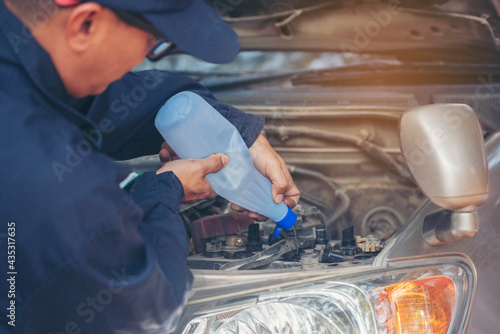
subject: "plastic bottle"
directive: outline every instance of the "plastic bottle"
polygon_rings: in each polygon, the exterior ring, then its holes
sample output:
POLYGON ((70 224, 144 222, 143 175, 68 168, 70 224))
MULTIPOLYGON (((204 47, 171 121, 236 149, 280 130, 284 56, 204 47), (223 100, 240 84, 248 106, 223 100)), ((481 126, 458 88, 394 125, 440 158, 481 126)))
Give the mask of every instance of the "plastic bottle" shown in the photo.
POLYGON ((224 153, 228 155, 230 160, 227 166, 217 173, 206 175, 215 192, 229 201, 247 209, 258 213, 271 219, 277 223, 273 236, 277 238, 282 229, 289 229, 295 224, 297 217, 284 203, 276 204, 272 199, 271 182, 254 167, 252 159, 247 147, 236 128, 208 103, 197 94, 187 91, 176 94, 168 100, 158 113, 155 120, 155 126, 174 151, 182 158, 203 159, 215 153, 224 153))

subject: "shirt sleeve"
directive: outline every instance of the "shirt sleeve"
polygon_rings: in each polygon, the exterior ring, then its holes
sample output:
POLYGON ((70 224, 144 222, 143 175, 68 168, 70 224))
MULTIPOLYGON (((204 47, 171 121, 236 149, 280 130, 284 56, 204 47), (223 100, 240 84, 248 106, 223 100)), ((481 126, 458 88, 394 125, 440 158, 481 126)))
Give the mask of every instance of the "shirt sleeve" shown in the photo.
MULTIPOLYGON (((186 279, 186 273, 181 271, 175 271, 171 270, 173 261, 179 261, 176 265, 185 268, 187 261, 186 257, 189 253, 188 241, 182 219, 179 214, 180 203, 184 195, 182 184, 173 172, 165 172, 158 175, 154 172, 146 172, 137 178, 132 187, 130 196, 142 209, 145 215, 143 221, 139 226, 139 230, 151 246, 161 269, 166 277, 173 282, 178 282, 180 287, 186 279), (173 247, 173 245, 179 245, 182 247, 173 247)), ((185 292, 181 289, 175 290, 176 296, 176 300, 181 301, 185 292)))
MULTIPOLYGON (((237 128, 248 147, 252 145, 264 127, 264 119, 259 116, 246 113, 232 106, 219 102, 204 86, 189 78, 179 74, 163 71, 152 70, 126 74, 124 78, 112 84, 107 91, 86 103, 82 100, 74 101, 73 105, 83 111, 98 127, 97 131, 101 133, 103 137, 102 151, 113 157, 120 160, 158 153, 163 139, 154 126, 154 119, 159 108, 172 96, 181 91, 191 91, 198 94, 204 98, 217 110, 237 128)), ((88 133, 97 130, 89 128, 88 133)))

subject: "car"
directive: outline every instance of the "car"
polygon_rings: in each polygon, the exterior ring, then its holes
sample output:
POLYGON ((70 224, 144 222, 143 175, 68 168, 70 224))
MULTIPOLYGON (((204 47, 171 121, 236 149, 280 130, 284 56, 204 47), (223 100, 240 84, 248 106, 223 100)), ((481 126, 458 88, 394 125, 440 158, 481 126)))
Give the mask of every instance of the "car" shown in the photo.
MULTIPOLYGON (((155 68, 182 72, 202 82, 219 100, 266 118, 265 136, 287 164, 301 192, 301 199, 294 211, 299 216, 294 228, 283 232, 279 238, 271 237, 275 224, 270 220, 258 223, 242 213, 232 212, 227 201, 221 197, 181 206, 181 213, 193 248, 188 263, 195 277, 194 287, 176 331, 182 333, 496 333, 500 327, 500 291, 497 279, 500 272, 500 133, 500 83, 500 0, 374 0, 358 1, 312 0, 209 0, 240 36, 242 52, 232 63, 221 65, 206 64, 179 51, 159 62, 144 62, 136 70, 155 68)), ((125 161, 138 171, 153 170, 160 163, 156 155, 125 161)))

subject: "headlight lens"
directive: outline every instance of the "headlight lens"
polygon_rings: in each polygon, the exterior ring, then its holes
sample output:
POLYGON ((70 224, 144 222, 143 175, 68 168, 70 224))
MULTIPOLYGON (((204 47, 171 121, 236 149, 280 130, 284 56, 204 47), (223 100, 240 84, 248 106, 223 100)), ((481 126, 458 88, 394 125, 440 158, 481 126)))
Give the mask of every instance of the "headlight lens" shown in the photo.
POLYGON ((238 310, 232 310, 211 316, 199 318, 191 322, 189 328, 185 333, 241 333, 330 333, 334 334, 349 333, 373 333, 375 322, 371 315, 371 306, 360 289, 349 285, 340 285, 327 289, 315 289, 314 294, 301 291, 291 295, 286 293, 281 295, 276 294, 269 300, 260 302, 253 306, 238 310))
POLYGON ((194 297, 188 304, 179 330, 186 334, 217 333, 351 333, 355 334, 372 333, 390 334, 403 333, 439 334, 448 332, 461 333, 466 327, 475 288, 475 273, 473 267, 466 261, 455 261, 449 261, 424 265, 422 261, 418 265, 413 262, 411 267, 402 265, 398 267, 383 270, 365 267, 355 274, 344 276, 325 275, 320 278, 294 279, 293 273, 288 280, 273 279, 271 274, 268 283, 253 283, 233 289, 220 287, 211 292, 204 290, 200 298, 194 297))

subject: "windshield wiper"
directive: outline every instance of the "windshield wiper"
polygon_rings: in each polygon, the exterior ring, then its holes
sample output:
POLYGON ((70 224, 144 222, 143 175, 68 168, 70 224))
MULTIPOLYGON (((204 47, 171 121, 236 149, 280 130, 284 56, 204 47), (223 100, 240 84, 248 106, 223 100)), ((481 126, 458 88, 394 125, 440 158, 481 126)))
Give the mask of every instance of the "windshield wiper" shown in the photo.
POLYGON ((276 80, 285 79, 298 75, 303 74, 310 72, 310 70, 291 70, 289 71, 267 72, 266 73, 246 75, 245 76, 237 75, 232 76, 228 77, 219 77, 204 79, 200 80, 200 83, 206 87, 211 90, 218 90, 222 89, 239 87, 247 85, 267 82, 276 80))

